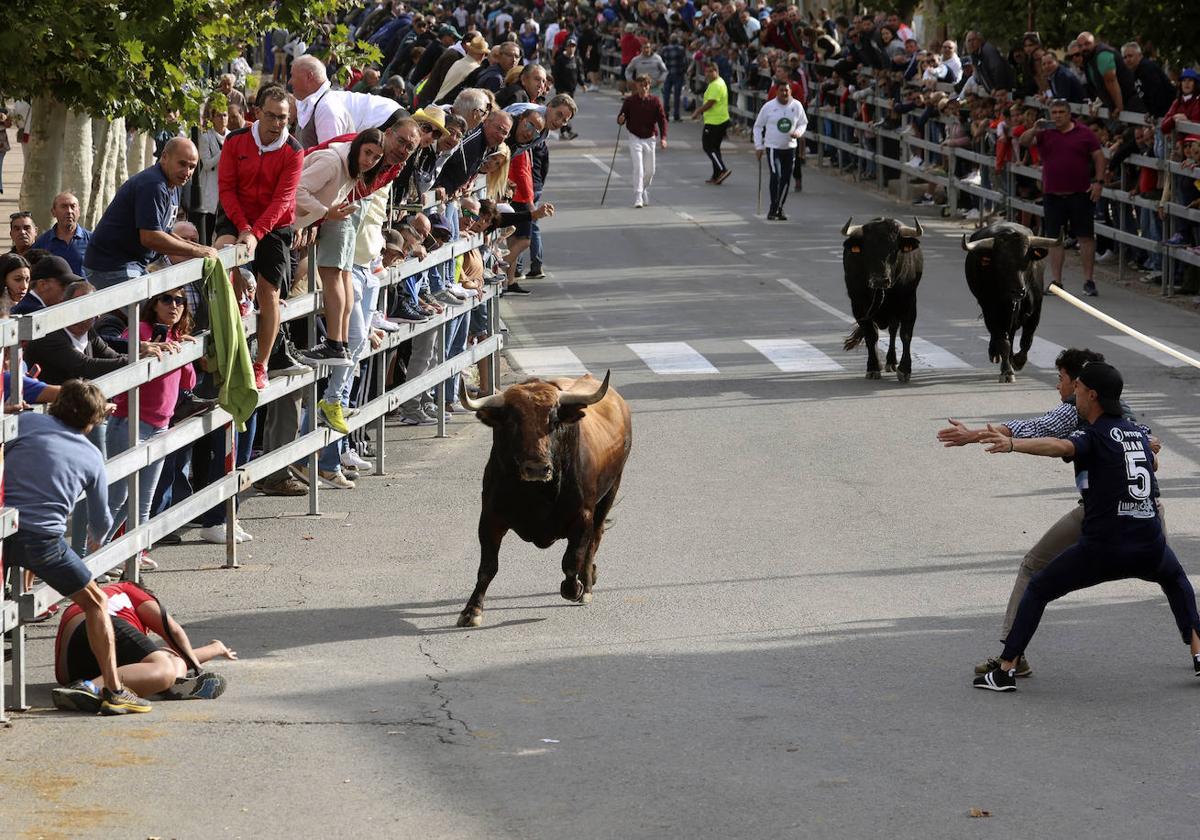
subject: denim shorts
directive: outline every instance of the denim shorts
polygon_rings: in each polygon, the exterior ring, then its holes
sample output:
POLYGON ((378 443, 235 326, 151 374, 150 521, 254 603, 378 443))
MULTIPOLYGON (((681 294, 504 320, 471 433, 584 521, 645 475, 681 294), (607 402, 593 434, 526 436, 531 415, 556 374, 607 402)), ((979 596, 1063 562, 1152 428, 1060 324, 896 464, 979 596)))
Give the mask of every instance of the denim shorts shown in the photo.
POLYGON ((71 548, 62 535, 50 535, 18 530, 5 541, 4 549, 8 560, 14 565, 33 572, 56 591, 65 596, 73 595, 84 589, 92 579, 92 574, 84 562, 71 548))

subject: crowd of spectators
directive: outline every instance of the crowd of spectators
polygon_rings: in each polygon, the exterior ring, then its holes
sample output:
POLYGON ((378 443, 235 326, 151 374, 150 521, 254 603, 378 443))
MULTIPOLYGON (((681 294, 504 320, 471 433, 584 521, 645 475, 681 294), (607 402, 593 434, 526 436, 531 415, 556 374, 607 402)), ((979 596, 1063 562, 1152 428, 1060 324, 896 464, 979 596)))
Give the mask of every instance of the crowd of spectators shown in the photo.
MULTIPOLYGON (((139 387, 136 439, 128 394, 116 395, 102 413, 48 429, 60 440, 83 436, 103 460, 166 433, 171 426, 219 404, 234 416, 237 463, 284 447, 320 423, 341 434, 320 453, 317 475, 296 463, 255 484, 263 495, 303 495, 311 482, 351 491, 378 442, 347 425, 357 406, 378 395, 375 371, 383 365, 387 388, 413 378, 488 336, 492 326, 484 308, 473 305, 490 285, 499 294, 529 294, 531 281, 545 277, 539 221, 553 215, 554 205, 540 201, 549 174, 550 134, 569 141, 576 104, 571 94, 586 81, 574 28, 551 13, 479 5, 413 7, 393 2, 352 11, 345 19, 355 38, 380 46, 381 65, 347 68, 326 61, 322 44, 304 45, 287 33, 270 33, 260 55, 248 54, 214 80, 197 126, 183 126, 172 116, 157 137, 156 161, 124 182, 91 231, 79 225, 80 200, 68 191, 53 199, 54 227, 40 233, 30 211, 10 218, 11 251, 0 258, 0 316, 20 316, 237 244, 248 247, 252 261, 226 274, 208 262, 204 279, 156 295, 142 304, 136 325, 120 309, 50 333, 23 346, 20 399, 5 373, 5 411, 18 413, 59 398, 62 385, 94 402, 94 394, 75 386, 125 366, 133 339, 141 357, 168 358, 200 339, 211 345, 207 358, 179 366, 139 387), (314 367, 321 378, 317 416, 306 416, 299 390, 257 408, 256 390, 314 367), (323 294, 316 334, 308 334, 306 320, 282 322, 282 302, 309 289, 311 276, 323 294), (384 273, 405 262, 426 264, 439 247, 477 235, 480 244, 384 288, 384 273), (384 355, 365 358, 389 334, 437 315, 446 317, 442 349, 438 330, 426 330, 384 355), (254 312, 257 333, 248 342, 232 324, 254 312), (517 259, 526 251, 531 260, 522 272, 517 259), (545 25, 545 37, 522 38, 545 25)), ((111 482, 102 501, 93 488, 76 504, 80 491, 104 476, 62 484, 62 518, 39 516, 46 494, 10 482, 6 504, 18 509, 29 571, 68 566, 73 574, 48 573, 65 586, 79 576, 81 556, 119 535, 127 518, 145 522, 226 472, 223 429, 140 469, 138 499, 126 499, 127 481, 111 482)), ((429 426, 454 416, 460 379, 446 380, 443 405, 433 389, 413 397, 395 413, 401 425, 429 426)), ((225 509, 222 504, 193 521, 202 542, 226 542, 225 509)), ((484 394, 492 388, 486 362, 479 364, 470 387, 484 394)), ((93 609, 101 595, 61 591, 93 609)), ((232 531, 239 543, 253 538, 235 520, 232 531)), ((65 703, 86 701, 89 689, 71 691, 65 703)), ((158 565, 143 551, 141 569, 158 565)), ((160 542, 182 542, 178 532, 160 542)))

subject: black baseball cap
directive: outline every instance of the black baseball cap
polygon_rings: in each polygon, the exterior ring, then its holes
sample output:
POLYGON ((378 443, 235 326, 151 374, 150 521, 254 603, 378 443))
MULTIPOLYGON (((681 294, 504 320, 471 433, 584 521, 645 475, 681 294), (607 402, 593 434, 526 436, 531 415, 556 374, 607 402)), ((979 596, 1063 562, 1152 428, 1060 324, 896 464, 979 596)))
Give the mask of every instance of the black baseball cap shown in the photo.
POLYGON ((54 279, 66 285, 83 280, 79 275, 75 274, 68 263, 64 258, 52 255, 44 257, 31 268, 31 284, 43 279, 54 279))
POLYGON ((1124 416, 1120 401, 1123 388, 1123 378, 1116 368, 1104 362, 1089 362, 1082 369, 1078 378, 1085 386, 1097 393, 1098 401, 1103 413, 1116 416, 1124 416))

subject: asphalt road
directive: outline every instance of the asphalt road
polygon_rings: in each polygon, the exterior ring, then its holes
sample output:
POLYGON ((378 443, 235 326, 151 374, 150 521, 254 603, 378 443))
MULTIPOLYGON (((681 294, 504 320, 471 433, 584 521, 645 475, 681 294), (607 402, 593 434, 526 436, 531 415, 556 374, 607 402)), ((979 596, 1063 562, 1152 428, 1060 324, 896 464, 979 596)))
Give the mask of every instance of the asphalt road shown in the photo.
MULTIPOLYGON (((456 418, 450 441, 430 441, 427 430, 391 429, 390 475, 323 496, 326 516, 300 516, 301 504, 256 498, 245 505, 245 527, 256 535, 244 570, 219 572, 220 549, 191 543, 162 551, 151 583, 199 641, 219 636, 243 654, 224 666, 231 688, 218 702, 163 704, 138 719, 79 719, 48 710, 49 669, 35 669, 34 710, 1 734, 0 823, 23 837, 259 837, 328 836, 552 838, 753 838, 1168 837, 1194 832, 1198 686, 1160 593, 1144 583, 1110 584, 1052 605, 1029 653, 1036 674, 1013 696, 971 690, 971 665, 998 650, 999 621, 1020 555, 1074 500, 1070 469, 1055 461, 940 448, 933 436, 948 415, 973 423, 1040 412, 1054 406, 1053 371, 1031 365, 1014 384, 999 385, 962 272, 961 226, 929 217, 917 333, 926 343, 911 383, 864 380, 865 354, 839 350, 847 329, 838 232, 846 220, 909 210, 812 168, 779 225, 755 218, 755 162, 744 146, 728 155, 734 174, 722 187, 709 187, 696 125, 674 123, 648 208, 634 210, 623 153, 604 208, 598 207, 614 132, 615 96, 586 94, 578 142, 554 145, 547 194, 561 212, 545 225, 549 277, 506 305, 514 373, 607 370, 633 408, 635 441, 614 523, 599 553, 596 601, 584 609, 558 598, 559 555, 508 539, 479 630, 457 630, 452 623, 474 584, 479 480, 490 437, 473 419, 456 418)), ((1186 567, 1197 568, 1200 375, 1124 347, 1109 329, 1057 300, 1047 300, 1039 336, 1052 345, 1100 348, 1125 373, 1128 399, 1165 442, 1161 479, 1174 545, 1186 567)), ((1195 315, 1102 281, 1098 307, 1182 348, 1200 348, 1195 315)), ((49 663, 49 628, 36 630, 35 660, 49 663)), ((1079 289, 1078 266, 1068 264, 1068 288, 1079 289)))

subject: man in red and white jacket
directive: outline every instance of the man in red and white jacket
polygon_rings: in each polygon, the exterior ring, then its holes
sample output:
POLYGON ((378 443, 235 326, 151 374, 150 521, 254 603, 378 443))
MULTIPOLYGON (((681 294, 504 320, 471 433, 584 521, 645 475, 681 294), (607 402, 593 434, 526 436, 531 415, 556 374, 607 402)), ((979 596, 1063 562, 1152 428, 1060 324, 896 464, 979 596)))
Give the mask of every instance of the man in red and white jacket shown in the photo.
MULTIPOLYGON (((214 246, 219 248, 235 243, 248 245, 252 250, 258 309, 256 357, 253 366, 256 385, 261 391, 268 383, 267 366, 281 374, 298 373, 308 369, 288 353, 285 345, 275 348, 280 332, 280 299, 286 298, 291 278, 291 257, 296 191, 305 157, 299 142, 288 133, 289 102, 285 89, 271 85, 260 92, 258 107, 259 120, 250 126, 230 133, 225 141, 218 166, 219 204, 217 210, 214 246)), ((235 273, 235 287, 242 285, 239 273, 235 273)))

